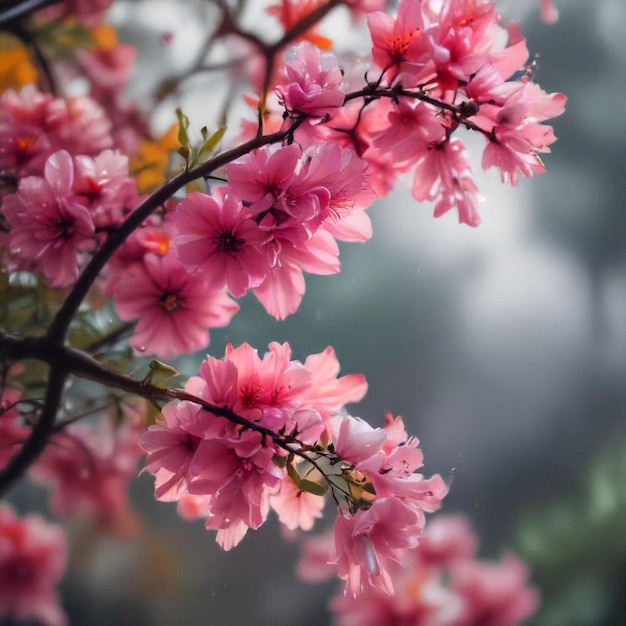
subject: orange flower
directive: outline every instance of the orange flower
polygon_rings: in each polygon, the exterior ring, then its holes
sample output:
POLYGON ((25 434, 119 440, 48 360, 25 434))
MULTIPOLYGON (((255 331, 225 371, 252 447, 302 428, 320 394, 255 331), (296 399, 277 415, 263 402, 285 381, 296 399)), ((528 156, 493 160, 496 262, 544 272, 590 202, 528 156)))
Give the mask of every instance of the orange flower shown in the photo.
POLYGON ((30 60, 26 47, 17 39, 11 36, 4 34, 0 34, 0 93, 10 89, 20 90, 25 84, 34 83, 37 79, 37 72, 30 60))
POLYGON ((150 192, 162 184, 166 177, 171 152, 179 149, 178 136, 178 124, 173 124, 167 131, 155 140, 144 140, 137 155, 131 159, 130 169, 131 173, 135 178, 138 190, 142 193, 150 192))

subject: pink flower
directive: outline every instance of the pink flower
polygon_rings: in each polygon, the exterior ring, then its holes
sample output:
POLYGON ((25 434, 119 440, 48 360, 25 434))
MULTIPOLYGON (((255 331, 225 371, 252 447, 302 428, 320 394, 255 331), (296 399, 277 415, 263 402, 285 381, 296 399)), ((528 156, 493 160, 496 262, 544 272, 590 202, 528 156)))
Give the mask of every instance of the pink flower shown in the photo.
POLYGON ((554 5, 552 0, 536 0, 540 3, 541 11, 541 18, 545 23, 550 24, 554 24, 558 21, 559 17, 559 13, 558 8, 554 5))
POLYGON ((97 227, 102 228, 118 226, 139 201, 134 181, 128 174, 128 157, 117 151, 105 150, 93 158, 86 156, 74 156, 74 178, 72 190, 88 206, 97 227))
POLYGON ((459 222, 473 226, 477 226, 480 222, 480 217, 477 210, 477 204, 481 197, 472 178, 464 145, 460 140, 453 139, 430 147, 417 164, 415 171, 412 189, 413 197, 419 201, 426 200, 436 201, 434 212, 435 217, 439 217, 453 208, 457 209, 459 222))
POLYGON ((162 257, 152 254, 146 254, 142 263, 135 264, 128 271, 123 281, 117 281, 113 295, 116 310, 120 318, 126 321, 139 320, 130 342, 137 351, 154 354, 162 358, 169 358, 184 352, 191 352, 207 346, 209 342, 208 328, 226 326, 239 308, 223 291, 209 287, 202 275, 191 275, 177 262, 175 250, 162 257))
POLYGON ((249 288, 258 286, 264 278, 267 270, 266 256, 261 247, 268 239, 268 233, 260 230, 254 220, 243 215, 243 208, 240 200, 232 194, 219 194, 217 198, 200 193, 192 193, 180 202, 174 216, 174 224, 178 233, 175 238, 180 262, 191 271, 199 270, 204 273, 209 284, 216 288, 226 285, 230 292, 236 297, 243 296, 249 288))
POLYGON ((270 505, 277 513, 280 521, 290 530, 294 530, 300 528, 305 531, 310 531, 313 527, 315 519, 321 518, 325 502, 325 497, 299 490, 290 478, 286 477, 282 482, 278 493, 270 497, 270 505))
POLYGON ((137 529, 138 521, 128 502, 127 491, 130 480, 136 473, 136 469, 141 453, 139 438, 145 427, 145 402, 123 405, 123 421, 121 426, 114 425, 115 415, 102 415, 103 419, 97 427, 84 424, 71 424, 55 435, 30 471, 30 475, 35 481, 48 485, 52 488, 50 508, 55 514, 64 516, 83 515, 93 518, 102 526, 123 534, 131 534, 137 529))
POLYGON ((28 177, 21 180, 17 193, 4 198, 3 211, 10 227, 9 240, 11 252, 28 263, 37 263, 51 282, 52 286, 62 288, 70 285, 77 279, 80 259, 78 253, 91 245, 94 232, 93 220, 88 210, 72 192, 74 169, 71 157, 67 151, 60 151, 49 157, 45 167, 44 178, 28 177))
POLYGON ((323 352, 308 356, 303 366, 313 374, 313 386, 307 397, 308 402, 312 402, 324 420, 328 419, 332 415, 337 413, 348 403, 361 401, 367 392, 367 383, 364 376, 360 374, 355 374, 338 377, 339 371, 339 362, 332 347, 328 346, 323 352))
POLYGON ((488 626, 518 626, 536 611, 539 600, 538 592, 533 588, 527 586, 528 568, 520 559, 511 554, 507 554, 498 562, 489 563, 483 562, 466 561, 454 564, 451 568, 452 587, 463 597, 465 604, 460 623, 477 624, 488 626))
POLYGON ((410 547, 415 547, 423 528, 423 521, 417 513, 406 505, 402 500, 395 498, 376 499, 369 509, 359 511, 352 517, 338 516, 335 526, 335 543, 337 554, 338 576, 346 581, 345 591, 355 595, 361 594, 367 588, 374 587, 387 594, 393 593, 393 585, 389 569, 398 556, 398 551, 410 547))
POLYGON ((512 91, 501 108, 490 105, 483 107, 477 120, 483 127, 488 126, 490 140, 483 153, 482 164, 484 170, 494 165, 500 169, 502 181, 515 185, 517 181, 518 171, 526 177, 545 172, 544 166, 537 153, 550 152, 549 145, 556 141, 552 127, 540 124, 545 120, 560 115, 564 112, 566 98, 561 94, 547 94, 539 87, 533 83, 519 83, 517 88, 512 91))
POLYGON ((20 519, 8 504, 0 502, 0 616, 12 620, 22 621, 33 619, 47 626, 63 626, 68 622, 60 606, 55 587, 62 578, 66 563, 66 544, 65 537, 60 527, 45 522, 40 516, 28 515, 20 519))
POLYGON ((188 482, 191 477, 189 471, 195 452, 200 442, 200 438, 184 428, 188 423, 192 423, 200 408, 188 402, 184 402, 179 404, 169 403, 161 410, 162 421, 149 427, 141 438, 140 443, 147 454, 147 458, 142 473, 147 472, 155 475, 155 498, 164 501, 176 501, 186 494, 188 482))
POLYGON ((256 529, 266 520, 269 510, 269 495, 278 491, 284 472, 275 465, 273 460, 274 452, 272 448, 263 446, 260 434, 250 431, 243 431, 238 439, 201 441, 195 454, 191 468, 191 472, 194 476, 189 483, 189 493, 203 496, 210 495, 206 528, 210 530, 217 530, 217 542, 225 550, 229 550, 237 545, 245 535, 248 528, 256 529))
POLYGON ((332 114, 333 110, 342 105, 344 100, 344 95, 339 89, 342 79, 342 73, 334 56, 330 54, 322 54, 319 49, 311 43, 305 42, 289 51, 285 65, 282 69, 276 90, 281 102, 289 112, 301 113, 317 117, 332 114))
POLYGON ((424 36, 424 26, 422 4, 421 0, 402 0, 398 8, 398 14, 395 19, 389 15, 381 11, 370 13, 367 18, 367 22, 373 44, 372 55, 374 62, 381 68, 385 70, 394 69, 394 77, 402 81, 404 86, 411 86, 417 82, 420 73, 426 63, 426 55, 428 51, 428 45, 424 36))

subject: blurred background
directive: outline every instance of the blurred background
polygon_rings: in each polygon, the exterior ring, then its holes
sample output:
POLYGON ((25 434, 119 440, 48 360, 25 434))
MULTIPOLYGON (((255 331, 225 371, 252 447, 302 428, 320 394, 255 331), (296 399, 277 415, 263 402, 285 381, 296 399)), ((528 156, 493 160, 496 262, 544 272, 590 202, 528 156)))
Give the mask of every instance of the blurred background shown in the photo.
MULTIPOLYGON (((543 626, 626 624, 623 592, 626 581, 626 56, 626 4, 621 0, 561 0, 561 19, 554 27, 540 23, 534 2, 502 2, 503 14, 521 21, 531 55, 538 54, 535 79, 547 92, 560 91, 568 96, 567 113, 553 122, 558 140, 545 160, 548 173, 510 188, 501 185, 497 172, 479 172, 482 141, 467 137, 484 203, 478 230, 458 225, 452 214, 435 221, 430 206, 415 204, 407 190, 399 190, 370 208, 375 237, 367 244, 342 246, 342 273, 329 277, 307 276, 307 292, 299 312, 281 324, 267 317, 253 297, 242 300, 242 309, 228 329, 212 331, 211 354, 221 354, 226 343, 248 341, 262 352, 269 341, 288 341, 298 359, 333 345, 345 373, 364 373, 369 381, 369 395, 351 412, 379 426, 386 410, 403 416, 409 432, 419 436, 426 459, 424 474, 441 473, 452 485, 442 510, 467 514, 481 538, 481 555, 493 559, 507 549, 516 550, 531 566, 533 583, 542 591, 542 609, 531 623, 543 626)), ((145 517, 145 532, 131 541, 102 536, 81 525, 72 529, 71 571, 62 586, 64 604, 73 625, 200 625, 317 626, 330 623, 325 604, 337 585, 309 586, 295 580, 296 546, 283 540, 274 519, 232 552, 223 554, 201 524, 179 520, 173 506, 153 501, 151 478, 144 476, 134 483, 133 501, 145 517)), ((147 90, 155 61, 170 70, 184 64, 181 54, 203 27, 190 21, 184 2, 122 2, 112 15, 124 40, 139 46, 136 90, 147 90), (158 44, 165 30, 176 33, 169 48, 158 44)), ((198 90, 184 109, 199 128, 208 104, 198 90)), ((204 354, 181 362, 183 372, 193 373, 204 354)))

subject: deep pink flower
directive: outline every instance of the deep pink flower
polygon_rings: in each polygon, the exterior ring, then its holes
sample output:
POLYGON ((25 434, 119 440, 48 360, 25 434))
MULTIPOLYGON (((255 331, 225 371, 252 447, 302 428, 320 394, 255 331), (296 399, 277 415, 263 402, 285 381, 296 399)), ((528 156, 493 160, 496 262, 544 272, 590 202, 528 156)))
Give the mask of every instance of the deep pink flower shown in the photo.
POLYGON ((0 502, 0 617, 20 621, 33 619, 47 626, 64 626, 67 622, 66 617, 61 609, 55 588, 63 576, 66 564, 66 545, 65 536, 60 527, 46 522, 39 516, 31 515, 19 518, 8 504, 0 502))
POLYGON ((343 104, 344 96, 339 87, 342 81, 342 73, 334 56, 330 54, 322 54, 319 48, 310 43, 306 42, 289 51, 276 88, 280 101, 289 112, 297 112, 317 117, 321 117, 332 112, 343 104))
POLYGON ((17 193, 7 196, 3 205, 3 212, 10 226, 9 240, 11 252, 28 264, 36 263, 54 287, 67 287, 77 279, 80 259, 78 253, 91 245, 94 232, 94 223, 88 210, 72 192, 74 177, 74 167, 70 154, 60 150, 49 158, 45 167, 44 178, 28 177, 21 180, 17 193))
POLYGON ((226 326, 240 307, 221 290, 210 288, 202 275, 190 275, 177 261, 175 249, 162 257, 152 254, 146 254, 142 263, 131 267, 122 281, 117 282, 113 296, 118 315, 125 321, 139 320, 129 343, 137 350, 157 355, 162 358, 169 358, 184 352, 191 352, 207 346, 209 342, 208 328, 226 326))
POLYGON ((266 256, 261 247, 269 238, 268 233, 260 230, 254 220, 243 215, 241 201, 232 194, 219 194, 217 198, 200 193, 192 193, 180 202, 174 215, 174 224, 178 233, 174 239, 177 246, 179 259, 184 266, 193 271, 198 270, 204 273, 209 284, 216 288, 226 285, 230 292, 236 297, 243 296, 249 288, 258 286, 264 278, 267 271, 266 256))

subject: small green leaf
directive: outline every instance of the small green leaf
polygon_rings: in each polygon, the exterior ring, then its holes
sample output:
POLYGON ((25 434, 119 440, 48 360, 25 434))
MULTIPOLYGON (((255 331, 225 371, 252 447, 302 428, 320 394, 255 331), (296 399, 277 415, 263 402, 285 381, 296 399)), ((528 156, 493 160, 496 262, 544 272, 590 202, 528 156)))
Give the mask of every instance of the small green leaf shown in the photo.
POLYGON ((288 463, 287 468, 287 472, 289 476, 295 485, 296 485, 299 489, 301 480, 299 475, 297 471, 293 465, 288 463))
POLYGON ((203 155, 211 152, 219 143, 223 137, 227 129, 226 125, 222 126, 209 137, 205 137, 203 142, 198 150, 197 155, 199 157, 203 155))
POLYGON ((307 492, 319 496, 323 496, 327 493, 328 489, 327 485, 314 482, 305 479, 301 479, 298 486, 301 491, 307 492))
POLYGON ((181 373, 173 367, 154 359, 149 362, 150 371, 142 381, 146 385, 150 384, 157 387, 165 389, 169 388, 174 378, 181 376, 181 373))

